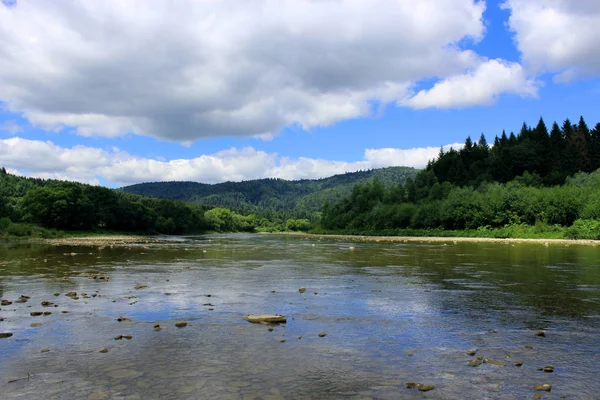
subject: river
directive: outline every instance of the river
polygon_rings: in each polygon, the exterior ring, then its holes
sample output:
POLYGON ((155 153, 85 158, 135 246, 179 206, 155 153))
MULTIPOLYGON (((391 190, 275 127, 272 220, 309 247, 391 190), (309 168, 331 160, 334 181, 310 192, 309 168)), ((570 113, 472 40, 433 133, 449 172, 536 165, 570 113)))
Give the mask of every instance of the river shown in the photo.
POLYGON ((597 377, 600 360, 600 247, 561 244, 437 242, 395 243, 355 243, 351 241, 272 235, 235 234, 164 238, 160 243, 97 247, 26 245, 0 245, 0 297, 10 303, 0 307, 0 333, 12 333, 12 337, 0 338, 0 399, 295 399, 330 398, 527 399, 539 392, 545 398, 600 399, 600 381, 597 377), (246 322, 243 317, 251 313, 285 314, 288 323, 271 326, 246 322), (406 387, 409 381, 434 386, 428 393, 406 387), (492 361, 474 367, 466 364, 478 357, 492 361), (539 384, 551 384, 551 392, 533 390, 539 384), (553 373, 537 370, 552 365, 553 373), (176 328, 176 322, 188 322, 186 327, 176 328))

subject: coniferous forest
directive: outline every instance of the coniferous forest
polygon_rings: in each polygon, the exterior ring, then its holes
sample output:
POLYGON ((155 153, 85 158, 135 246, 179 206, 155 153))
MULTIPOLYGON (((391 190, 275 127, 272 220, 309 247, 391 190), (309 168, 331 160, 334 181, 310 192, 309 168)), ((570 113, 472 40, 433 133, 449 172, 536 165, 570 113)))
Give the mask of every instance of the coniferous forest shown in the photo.
POLYGON ((469 136, 460 150, 443 151, 412 179, 387 189, 377 181, 355 186, 351 195, 333 204, 325 204, 321 225, 324 230, 352 233, 369 233, 404 234, 453 234, 447 231, 461 231, 460 234, 505 237, 534 236, 600 239, 600 123, 590 130, 582 116, 576 125, 567 120, 560 126, 554 122, 549 131, 542 118, 534 128, 524 124, 518 134, 504 132, 489 146, 483 133, 476 143, 469 136))

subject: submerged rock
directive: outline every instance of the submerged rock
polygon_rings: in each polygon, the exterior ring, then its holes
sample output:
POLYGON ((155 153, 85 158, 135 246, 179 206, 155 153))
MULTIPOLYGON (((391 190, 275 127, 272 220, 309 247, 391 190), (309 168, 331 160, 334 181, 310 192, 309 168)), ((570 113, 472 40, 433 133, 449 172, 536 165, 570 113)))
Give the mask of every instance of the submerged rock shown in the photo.
POLYGON ((413 382, 410 382, 406 384, 406 388, 411 389, 417 389, 424 392, 429 391, 434 389, 434 385, 430 384, 426 384, 413 382))
POLYGON ((42 353, 46 353, 51 351, 48 349, 43 349, 39 351, 42 353))
POLYGON ((537 391, 545 391, 550 392, 552 388, 553 387, 549 384, 537 384, 534 386, 534 390, 537 391))
POLYGON ((248 322, 255 323, 286 323, 287 321, 286 317, 281 315, 261 314, 250 314, 245 316, 245 318, 248 322))
POLYGON ((552 366, 544 366, 543 368, 539 368, 536 370, 540 371, 543 371, 547 373, 551 373, 554 372, 554 367, 552 366))
POLYGON ((469 361, 467 364, 467 365, 472 367, 476 367, 482 364, 483 363, 483 359, 480 357, 477 358, 477 359, 469 361))
POLYGON ((503 367, 507 365, 503 362, 489 359, 485 359, 484 362, 487 364, 503 367))

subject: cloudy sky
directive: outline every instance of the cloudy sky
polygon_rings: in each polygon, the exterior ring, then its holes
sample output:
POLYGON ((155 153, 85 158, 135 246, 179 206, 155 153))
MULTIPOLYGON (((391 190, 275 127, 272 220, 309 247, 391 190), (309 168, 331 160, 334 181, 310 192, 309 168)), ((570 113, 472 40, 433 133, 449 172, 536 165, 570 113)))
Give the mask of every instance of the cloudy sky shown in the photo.
POLYGON ((0 166, 24 175, 75 180, 114 187, 146 181, 189 180, 209 183, 270 177, 294 179, 323 177, 343 172, 397 165, 421 167, 444 146, 457 146, 469 135, 477 139, 484 132, 490 141, 504 129, 518 131, 523 121, 534 125, 541 115, 549 122, 583 115, 591 126, 600 120, 600 51, 600 2, 596 0, 263 0, 0 0, 0 166))

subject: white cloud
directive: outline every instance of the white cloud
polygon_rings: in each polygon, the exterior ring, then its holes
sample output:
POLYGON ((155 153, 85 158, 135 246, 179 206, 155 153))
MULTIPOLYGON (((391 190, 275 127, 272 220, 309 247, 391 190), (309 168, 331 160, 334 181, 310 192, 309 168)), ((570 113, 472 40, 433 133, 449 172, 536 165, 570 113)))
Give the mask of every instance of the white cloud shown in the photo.
MULTIPOLYGON (((241 149, 234 148, 190 159, 180 159, 168 161, 138 157, 114 148, 107 150, 83 146, 76 146, 72 148, 63 148, 52 143, 15 137, 0 141, 0 158, 3 166, 13 173, 45 178, 69 180, 98 184, 101 178, 114 184, 123 185, 153 181, 197 181, 207 183, 214 183, 226 181, 239 181, 271 177, 294 180, 299 179, 316 179, 347 172, 392 166, 409 166, 423 168, 429 160, 437 156, 439 149, 434 147, 406 149, 366 149, 363 160, 351 162, 308 158, 303 157, 295 159, 261 151, 249 147, 241 149)), ((443 147, 461 148, 460 143, 443 147)))
POLYGON ((512 93, 522 96, 537 97, 537 84, 534 80, 527 78, 525 71, 520 64, 495 59, 483 62, 473 70, 465 74, 453 76, 436 84, 430 89, 419 91, 415 96, 401 102, 401 104, 418 109, 432 107, 444 108, 463 107, 468 107, 476 105, 486 105, 493 104, 496 100, 498 95, 504 93, 512 93))
POLYGON ((34 124, 50 130, 73 127, 78 134, 114 137, 130 133, 189 143, 204 137, 231 136, 259 136, 267 139, 286 126, 297 123, 305 128, 330 125, 339 121, 373 114, 372 103, 392 103, 406 98, 411 87, 420 80, 456 76, 479 65, 482 61, 474 52, 460 49, 458 43, 481 40, 485 30, 482 18, 486 3, 475 0, 257 0, 253 1, 231 0, 154 0, 151 6, 143 0, 80 1, 76 0, 26 0, 9 7, 0 4, 0 100, 34 124))
POLYGON ((557 74, 554 81, 566 81, 580 77, 600 75, 600 52, 596 49, 600 38, 600 2, 596 0, 506 0, 503 6, 511 10, 509 22, 510 29, 515 33, 515 39, 526 67, 536 73, 550 72, 557 74))

